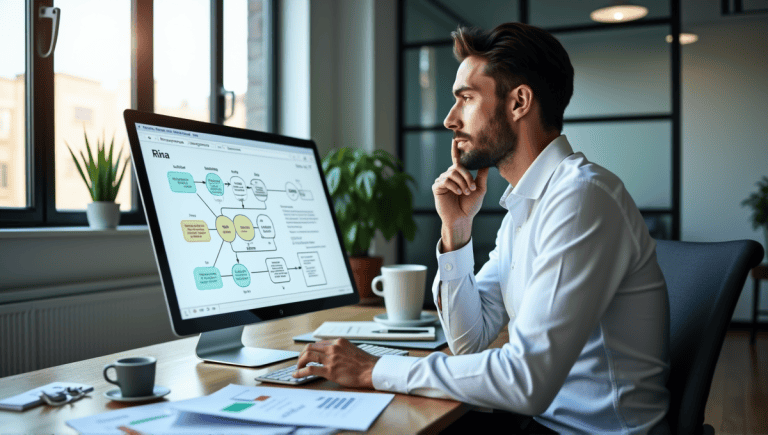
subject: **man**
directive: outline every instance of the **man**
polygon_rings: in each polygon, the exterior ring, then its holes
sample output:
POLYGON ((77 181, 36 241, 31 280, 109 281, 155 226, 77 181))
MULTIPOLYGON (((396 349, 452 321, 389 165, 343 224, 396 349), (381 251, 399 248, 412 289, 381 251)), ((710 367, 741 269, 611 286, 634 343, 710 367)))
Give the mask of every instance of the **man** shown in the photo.
POLYGON ((401 357, 371 357, 342 340, 308 345, 300 357, 296 377, 314 373, 343 385, 430 396, 448 397, 478 406, 535 417, 535 422, 560 433, 667 433, 665 419, 670 395, 665 386, 669 370, 668 345, 669 309, 665 282, 656 259, 654 243, 635 204, 618 177, 573 151, 562 131, 563 114, 573 92, 573 68, 563 46, 547 32, 525 24, 507 23, 489 32, 461 29, 453 32, 455 57, 461 62, 453 88, 455 103, 443 124, 455 133, 450 150, 454 164, 434 182, 433 193, 442 228, 437 248, 439 271, 432 288, 453 357, 437 352, 425 358, 401 357), (474 276, 471 238, 473 219, 481 207, 490 166, 495 166, 510 185, 499 202, 508 210, 497 233, 496 246, 478 274, 474 276), (506 324, 510 339, 502 348, 485 350, 506 324), (321 362, 323 367, 304 366, 311 361, 321 362))

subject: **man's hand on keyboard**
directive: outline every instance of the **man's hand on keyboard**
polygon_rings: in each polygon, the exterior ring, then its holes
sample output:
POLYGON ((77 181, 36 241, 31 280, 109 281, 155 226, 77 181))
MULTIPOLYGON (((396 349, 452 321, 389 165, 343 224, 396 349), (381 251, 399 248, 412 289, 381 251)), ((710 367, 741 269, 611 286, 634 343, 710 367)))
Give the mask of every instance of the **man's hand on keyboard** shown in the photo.
POLYGON ((373 389, 372 376, 373 369, 379 357, 367 353, 345 339, 338 339, 308 344, 299 356, 297 365, 298 369, 293 376, 298 378, 310 375, 317 375, 337 383, 342 386, 357 388, 368 388, 373 389), (319 363, 323 366, 306 366, 311 362, 319 363))

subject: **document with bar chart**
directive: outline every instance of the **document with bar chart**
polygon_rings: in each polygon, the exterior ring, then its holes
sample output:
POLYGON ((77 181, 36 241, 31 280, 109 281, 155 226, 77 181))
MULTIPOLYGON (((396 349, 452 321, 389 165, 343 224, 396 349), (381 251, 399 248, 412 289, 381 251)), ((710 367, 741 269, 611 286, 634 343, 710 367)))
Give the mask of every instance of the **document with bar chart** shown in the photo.
POLYGON ((174 407, 184 411, 258 422, 288 425, 329 427, 347 430, 366 431, 379 415, 394 398, 394 394, 376 393, 360 393, 340 391, 314 390, 294 388, 252 387, 231 384, 217 392, 207 396, 180 402, 174 407))

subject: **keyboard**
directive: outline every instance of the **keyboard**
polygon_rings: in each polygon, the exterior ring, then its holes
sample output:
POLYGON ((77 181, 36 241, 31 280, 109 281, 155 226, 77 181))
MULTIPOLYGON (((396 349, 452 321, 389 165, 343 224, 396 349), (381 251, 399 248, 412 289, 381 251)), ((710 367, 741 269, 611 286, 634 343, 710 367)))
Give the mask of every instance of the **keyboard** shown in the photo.
MULTIPOLYGON (((276 370, 267 374, 254 378, 258 381, 275 383, 289 385, 299 385, 314 381, 320 377, 315 375, 311 375, 300 378, 295 378, 291 375, 297 370, 297 364, 288 367, 276 370)), ((407 350, 396 349, 387 347, 362 343, 357 345, 357 347, 375 356, 392 355, 405 356, 409 354, 407 350)), ((322 364, 311 362, 307 365, 322 366, 322 364)))

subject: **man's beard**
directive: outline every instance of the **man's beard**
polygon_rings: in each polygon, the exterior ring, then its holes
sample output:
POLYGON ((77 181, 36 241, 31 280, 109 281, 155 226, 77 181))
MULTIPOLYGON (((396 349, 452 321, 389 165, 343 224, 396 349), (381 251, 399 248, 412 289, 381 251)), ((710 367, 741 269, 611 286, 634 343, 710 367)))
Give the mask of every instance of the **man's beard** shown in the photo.
POLYGON ((497 106, 493 117, 486 128, 479 132, 474 140, 467 135, 457 137, 465 137, 471 140, 474 146, 473 149, 462 153, 459 160, 464 167, 469 170, 474 170, 492 167, 498 167, 498 164, 507 157, 512 155, 517 147, 517 136, 506 118, 505 110, 505 106, 501 101, 497 106))

